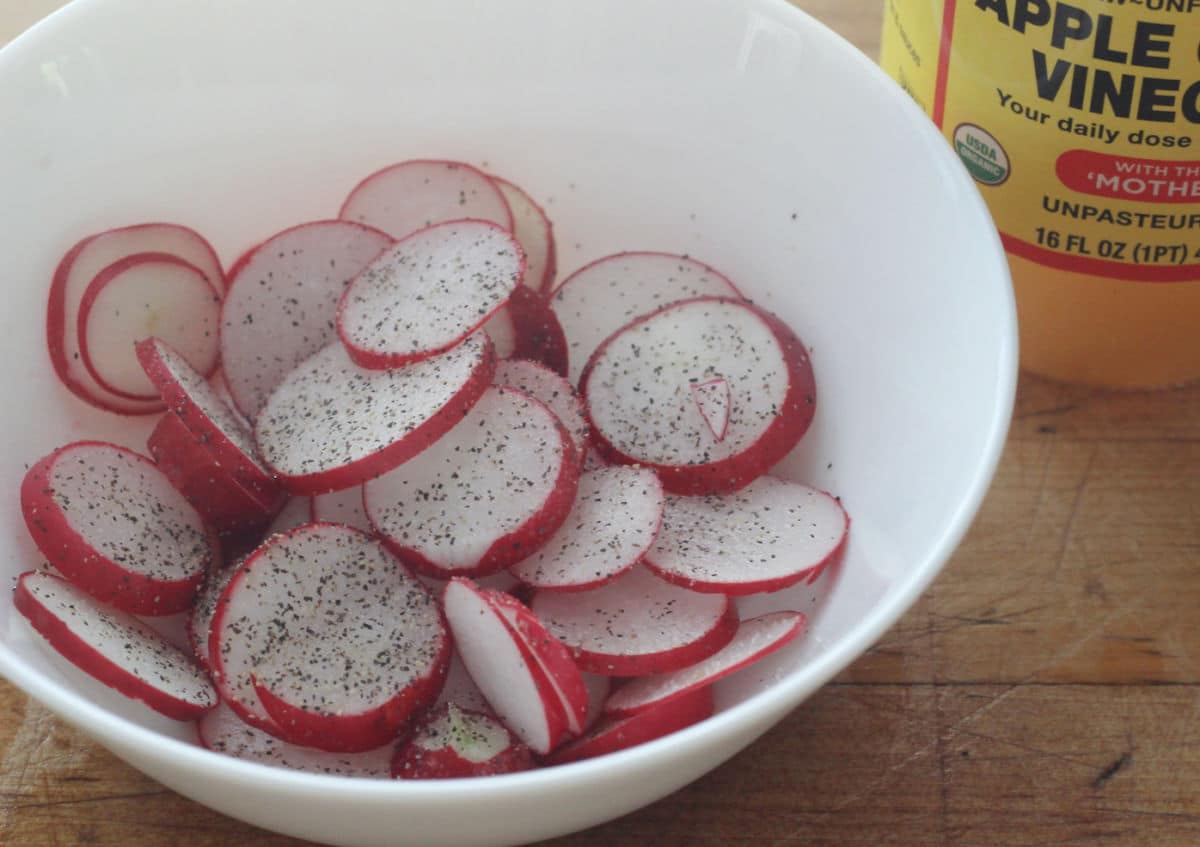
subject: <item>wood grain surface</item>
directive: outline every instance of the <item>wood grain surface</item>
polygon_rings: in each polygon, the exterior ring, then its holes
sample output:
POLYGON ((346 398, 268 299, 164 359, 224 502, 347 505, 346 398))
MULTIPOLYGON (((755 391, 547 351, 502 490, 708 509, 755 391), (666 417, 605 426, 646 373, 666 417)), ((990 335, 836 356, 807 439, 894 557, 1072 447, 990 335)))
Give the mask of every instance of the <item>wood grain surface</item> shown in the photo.
MULTIPOLYGON (((972 532, 936 585, 874 649, 752 747, 718 770, 660 803, 599 828, 550 842, 553 847, 648 847, 740 845, 838 847, 889 845, 1185 847, 1200 845, 1200 398, 1200 387, 1164 393, 1117 393, 1062 386, 1027 377, 1021 381, 1014 427, 995 483, 972 532)), ((303 843, 254 829, 185 800, 131 769, 0 681, 0 843, 9 847, 208 845, 281 847, 303 843)), ((877 52, 882 0, 797 0, 872 56, 877 52)), ((0 43, 60 3, 55 0, 1 0, 0 43)))

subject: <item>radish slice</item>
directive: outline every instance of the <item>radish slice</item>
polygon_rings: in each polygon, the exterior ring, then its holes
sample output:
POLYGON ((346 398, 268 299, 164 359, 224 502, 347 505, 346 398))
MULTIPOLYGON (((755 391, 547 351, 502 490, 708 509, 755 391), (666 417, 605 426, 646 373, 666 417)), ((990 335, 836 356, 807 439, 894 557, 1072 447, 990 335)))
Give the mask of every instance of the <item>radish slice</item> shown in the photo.
POLYGON ((525 286, 519 286, 512 294, 506 304, 489 319, 484 328, 496 345, 498 357, 502 359, 527 359, 544 365, 556 374, 565 375, 567 371, 567 341, 557 318, 543 297, 525 286))
POLYGON ((492 386, 458 425, 425 451, 393 471, 365 484, 364 502, 369 519, 396 555, 415 569, 433 576, 484 575, 496 572, 524 558, 547 541, 565 519, 574 499, 578 480, 578 464, 567 432, 549 409, 529 396, 510 388, 492 386))
POLYGON ((843 545, 849 528, 849 518, 836 498, 808 486, 765 476, 739 492, 730 495, 702 497, 668 496, 659 537, 646 556, 646 564, 664 579, 695 591, 740 595, 778 590, 815 575, 833 559, 843 545))
POLYGON ((673 302, 702 296, 741 297, 741 293, 727 277, 710 267, 687 257, 655 252, 632 252, 617 254, 599 259, 578 270, 554 289, 549 303, 566 334, 569 347, 569 381, 578 386, 584 366, 604 339, 633 320, 673 302))
POLYGON ((219 598, 237 570, 240 562, 230 566, 212 570, 208 575, 203 586, 197 596, 187 620, 187 641, 198 662, 207 670, 212 670, 209 655, 209 644, 212 624, 219 598))
POLYGON ((556 251, 552 223, 542 207, 520 187, 499 177, 491 176, 494 182, 501 191, 511 210, 514 222, 513 230, 527 257, 527 269, 523 283, 536 292, 547 293, 551 290, 556 270, 556 251))
POLYGON ((85 672, 128 697, 140 701, 157 712, 177 720, 193 720, 218 704, 216 693, 205 672, 184 653, 146 625, 127 613, 102 605, 67 581, 46 572, 32 571, 19 576, 14 594, 15 607, 58 653, 85 672))
POLYGON ((337 523, 353 527, 367 533, 373 534, 375 531, 368 518, 363 503, 363 490, 361 485, 350 489, 315 495, 311 498, 311 514, 313 522, 337 523))
POLYGON ((256 763, 322 775, 380 779, 389 778, 393 748, 390 743, 373 750, 360 753, 332 753, 285 742, 242 721, 227 704, 223 703, 196 722, 200 742, 207 749, 256 763))
POLYGON ((216 367, 219 353, 218 328, 221 297, 201 270, 167 253, 144 253, 126 257, 100 272, 85 291, 80 307, 77 326, 81 354, 85 367, 98 384, 114 394, 137 400, 155 400, 159 395, 138 362, 134 344, 153 335, 171 343, 196 370, 209 376, 216 367))
POLYGON ((719 595, 695 593, 666 583, 639 567, 596 589, 581 592, 537 591, 530 608, 551 634, 570 647, 581 670, 613 676, 638 676, 675 670, 693 664, 725 646, 733 637, 738 625, 737 611, 727 597, 719 595))
POLYGON ((304 497, 290 497, 275 517, 264 531, 264 537, 289 531, 305 524, 312 522, 312 503, 310 498, 304 497))
POLYGON ((512 214, 502 192, 487 175, 466 163, 441 160, 411 160, 389 166, 369 175, 353 189, 340 210, 338 218, 376 227, 396 238, 402 238, 420 229, 440 222, 468 218, 490 221, 510 231, 514 228, 512 214))
POLYGON ((237 414, 222 401, 214 389, 177 352, 156 338, 149 338, 137 344, 137 356, 144 369, 171 410, 239 484, 263 502, 272 505, 272 512, 282 502, 280 489, 269 470, 260 462, 252 433, 237 414))
POLYGON ((101 271, 128 256, 140 253, 169 253, 199 269, 216 291, 224 291, 224 278, 219 261, 208 242, 191 229, 173 224, 151 223, 111 230, 85 238, 68 251, 56 268, 50 290, 47 313, 47 343, 52 362, 60 379, 77 397, 97 407, 124 414, 147 414, 163 410, 160 400, 133 400, 116 395, 102 387, 87 370, 83 361, 78 329, 80 307, 87 288, 101 271))
POLYGON ((359 531, 339 525, 314 524, 272 537, 246 560, 221 596, 210 636, 210 655, 224 696, 241 713, 238 704, 254 709, 254 694, 283 740, 337 752, 359 752, 372 749, 393 739, 410 714, 432 702, 444 681, 451 646, 435 600, 379 543, 359 531))
POLYGON ((267 502, 259 495, 243 487, 215 457, 207 444, 201 442, 175 414, 162 415, 147 441, 147 447, 157 466, 211 527, 222 533, 245 529, 260 528, 272 518, 280 501, 267 502))
POLYGON ((612 689, 612 679, 607 676, 589 673, 582 673, 582 677, 588 693, 588 708, 583 727, 585 732, 593 727, 603 714, 604 706, 612 689))
POLYGON ((518 389, 544 404, 557 416, 570 434, 578 455, 582 458, 587 452, 590 428, 582 400, 566 379, 544 365, 524 358, 498 362, 492 383, 518 389))
POLYGON ((707 382, 691 384, 692 398, 715 440, 722 441, 727 436, 731 407, 731 391, 727 378, 721 377, 707 382))
POLYGON ((540 589, 578 590, 598 587, 632 568, 645 554, 658 534, 664 506, 663 486, 651 469, 618 466, 581 474, 576 498, 570 513, 558 531, 533 555, 510 567, 510 572, 524 583, 540 589))
POLYGON ((348 282, 394 242, 382 231, 354 223, 336 220, 307 223, 279 232, 245 254, 229 272, 229 287, 221 313, 220 349, 226 381, 239 410, 253 420, 269 395, 290 371, 336 338, 336 307, 348 282))
POLYGON ((265 461, 279 477, 282 484, 294 493, 313 494, 351 488, 390 470, 420 453, 460 422, 490 384, 495 364, 490 341, 480 332, 449 352, 388 372, 364 370, 353 364, 342 345, 334 343, 308 359, 286 378, 267 401, 256 422, 256 438, 265 461))
POLYGON ((623 718, 603 720, 585 736, 565 745, 545 760, 546 765, 560 765, 608 754, 633 747, 665 736, 699 722, 711 716, 714 710, 711 688, 703 687, 684 695, 662 707, 648 709, 623 718))
POLYGON ((209 569, 219 564, 219 547, 216 539, 193 508, 149 459, 117 445, 92 440, 68 444, 40 460, 26 473, 21 488, 21 510, 32 538, 49 563, 90 595, 137 615, 170 615, 189 608, 209 569))
POLYGON ((643 677, 629 681, 609 697, 604 707, 604 713, 619 717, 658 707, 665 707, 701 687, 705 687, 757 661, 797 638, 804 630, 806 619, 800 612, 781 611, 763 615, 741 623, 734 638, 721 650, 696 664, 671 673, 643 677))
POLYGON ((337 330, 353 361, 361 367, 379 369, 398 367, 450 349, 480 327, 508 300, 524 274, 525 260, 519 245, 508 230, 486 221, 458 220, 434 225, 413 233, 385 250, 348 284, 337 308, 337 330))
POLYGON ((457 649, 468 672, 502 722, 536 753, 545 754, 560 741, 567 729, 562 703, 525 643, 507 623, 487 596, 466 579, 454 578, 448 584, 443 595, 444 611, 457 649))
POLYGON ((716 298, 702 298, 673 304, 635 321, 606 340, 588 362, 581 383, 597 449, 613 462, 649 465, 658 471, 668 492, 693 495, 728 493, 745 486, 785 456, 805 433, 813 417, 816 391, 810 360, 802 342, 776 317, 747 302, 716 298), (732 395, 721 441, 697 404, 691 386, 719 379, 725 379, 732 395))
MULTIPOLYGON (((491 708, 486 699, 470 676, 457 651, 453 651, 444 685, 432 708, 436 708, 451 703, 465 710, 488 712, 491 708)), ((439 595, 444 586, 438 588, 439 595)))
POLYGON ((409 740, 397 750, 392 766, 392 777, 400 779, 432 779, 488 776, 527 770, 534 766, 533 757, 528 747, 522 743, 499 721, 487 714, 462 709, 453 704, 447 704, 424 718, 409 740))

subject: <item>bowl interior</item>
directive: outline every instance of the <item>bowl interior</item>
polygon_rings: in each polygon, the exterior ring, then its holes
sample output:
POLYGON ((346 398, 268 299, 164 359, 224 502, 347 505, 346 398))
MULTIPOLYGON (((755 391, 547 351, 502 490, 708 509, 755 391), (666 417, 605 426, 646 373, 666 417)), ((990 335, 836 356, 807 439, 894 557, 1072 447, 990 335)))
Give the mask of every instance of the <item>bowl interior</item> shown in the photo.
MULTIPOLYGON (((9 354, 0 361, 7 436, 0 450, 0 489, 10 492, 0 519, 0 575, 12 577, 38 562, 15 503, 25 466, 59 444, 83 437, 111 438, 140 449, 149 425, 89 409, 59 388, 44 350, 44 305, 49 278, 61 253, 84 234, 125 223, 158 219, 186 223, 208 236, 226 264, 259 239, 292 223, 334 216, 345 193, 366 173, 391 161, 426 156, 463 159, 510 178, 544 201, 555 224, 563 273, 611 251, 642 249, 684 252, 722 269, 755 300, 784 317, 811 348, 820 388, 815 426, 779 471, 841 495, 855 523, 843 564, 816 586, 743 601, 745 613, 790 606, 816 609, 809 636, 768 666, 722 685, 723 713, 704 727, 661 746, 661 757, 719 751, 705 734, 749 739, 865 649, 932 579, 970 521, 995 466, 1010 411, 1015 370, 1014 316, 1003 255, 978 194, 923 116, 865 58, 780 0, 623 0, 586 4, 542 0, 402 2, 80 0, 0 53, 0 186, 0 254, 6 258, 8 301, 0 319, 9 354)), ((0 671, 126 755, 153 746, 159 759, 193 755, 161 738, 191 739, 190 731, 100 691, 73 671, 50 664, 7 602, 0 602, 0 671)), ((202 754, 187 761, 201 772, 233 778, 262 772, 202 754)), ((388 785, 399 797, 413 786, 388 785)))

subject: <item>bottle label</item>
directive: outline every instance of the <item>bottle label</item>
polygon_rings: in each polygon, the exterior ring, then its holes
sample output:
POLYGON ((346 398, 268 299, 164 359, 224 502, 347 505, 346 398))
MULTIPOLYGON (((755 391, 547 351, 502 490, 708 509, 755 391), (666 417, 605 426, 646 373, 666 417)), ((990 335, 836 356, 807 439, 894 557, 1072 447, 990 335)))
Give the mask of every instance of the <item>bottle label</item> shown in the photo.
POLYGON ((882 64, 920 103, 940 127, 983 192, 1008 252, 1050 267, 1097 276, 1157 283, 1200 279, 1200 0, 1071 0, 886 0, 882 64))

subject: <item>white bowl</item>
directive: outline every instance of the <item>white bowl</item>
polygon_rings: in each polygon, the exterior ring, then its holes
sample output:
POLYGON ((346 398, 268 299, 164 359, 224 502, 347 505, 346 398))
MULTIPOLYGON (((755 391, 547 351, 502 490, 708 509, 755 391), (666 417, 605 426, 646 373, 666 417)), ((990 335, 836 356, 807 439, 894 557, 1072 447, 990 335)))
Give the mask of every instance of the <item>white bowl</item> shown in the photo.
MULTIPOLYGON (((812 347, 820 394, 816 423, 783 470, 841 495, 854 521, 845 561, 821 587, 824 594, 803 644, 721 686, 719 714, 700 725, 632 751, 565 767, 475 781, 373 783, 291 773, 224 758, 193 745, 189 728, 161 719, 49 661, 8 603, 0 603, 0 673, 162 784, 228 814, 277 831, 345 846, 514 844, 586 827, 647 804, 703 774, 751 742, 870 646, 928 586, 966 531, 996 467, 1010 416, 1016 369, 1015 317, 1004 258, 984 204, 945 143, 908 99, 861 54, 782 0, 609 0, 584 4, 549 0, 343 0, 78 0, 0 52, 0 247, 6 282, 0 386, 6 406, 0 489, 9 492, 0 520, 0 572, 10 577, 38 563, 14 503, 25 465, 63 442, 103 436, 140 447, 149 425, 85 408, 57 384, 44 351, 43 305, 55 261, 76 238, 105 227, 157 218, 189 224, 209 236, 227 263, 251 242, 297 221, 332 216, 357 179, 386 162, 433 155, 482 163, 546 199, 558 231, 562 271, 621 248, 687 252, 724 270, 756 300, 782 315, 812 347)), ((744 610, 813 605, 813 589, 797 588, 778 596, 747 601, 744 610)))

